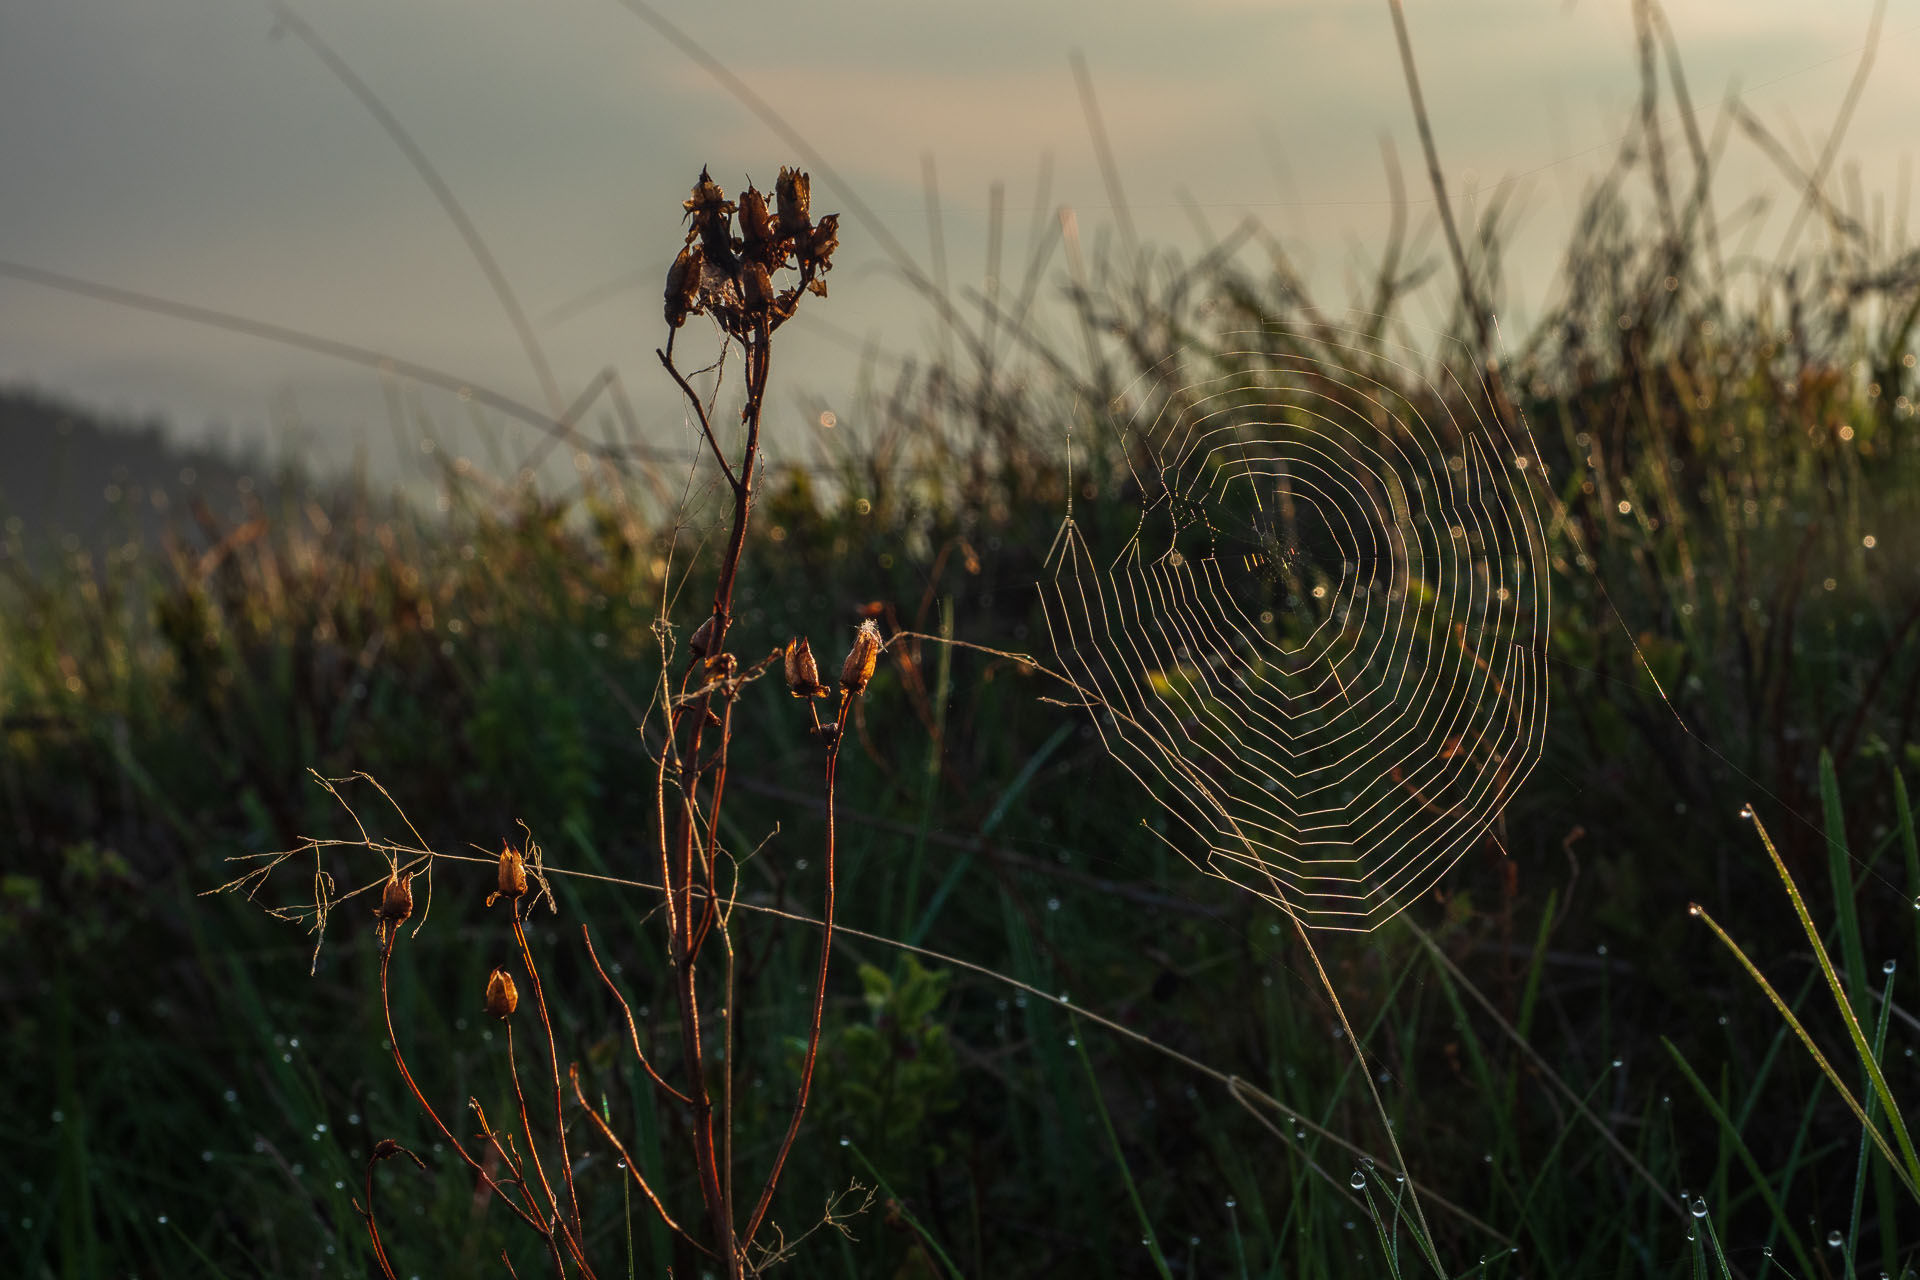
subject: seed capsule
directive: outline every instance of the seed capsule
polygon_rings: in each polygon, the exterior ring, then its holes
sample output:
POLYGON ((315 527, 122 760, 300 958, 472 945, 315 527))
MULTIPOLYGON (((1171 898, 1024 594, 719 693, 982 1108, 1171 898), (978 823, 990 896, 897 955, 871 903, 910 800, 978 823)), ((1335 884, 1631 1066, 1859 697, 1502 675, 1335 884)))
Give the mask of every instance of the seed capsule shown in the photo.
POLYGON ((413 909, 413 899, 410 885, 411 875, 402 877, 396 869, 391 872, 384 888, 380 905, 376 912, 377 917, 389 926, 396 926, 410 917, 413 909))
POLYGON ((704 256, 701 246, 694 244, 683 247, 669 271, 665 291, 665 317, 671 328, 681 327, 689 314, 697 310, 703 272, 704 256))
POLYGON ((490 1016, 504 1020, 516 1011, 518 1002, 517 989, 510 975, 504 968, 496 967, 490 975, 486 990, 485 1001, 486 1012, 490 1016))
POLYGON ((710 614, 692 634, 688 642, 689 648, 696 656, 707 657, 715 628, 715 616, 710 614))
POLYGON ((822 218, 811 232, 808 249, 810 256, 819 264, 821 271, 831 266, 831 258, 838 245, 837 231, 839 222, 839 214, 831 214, 822 218))
POLYGON ((878 629, 870 619, 861 624, 843 666, 840 678, 841 689, 845 693, 857 695, 863 691, 875 671, 882 642, 878 629))
POLYGON ((497 898, 516 900, 528 891, 528 879, 523 856, 510 845, 504 845, 498 864, 497 891, 489 900, 489 905, 497 898))
POLYGON ((784 664, 786 680, 792 694, 797 697, 814 697, 824 695, 828 690, 820 683, 818 666, 807 638, 797 637, 789 641, 784 651, 784 664))
POLYGON ((746 254, 765 263, 768 259, 768 252, 775 238, 773 221, 763 194, 750 185, 741 195, 737 220, 746 254))
POLYGON ((811 231, 809 216, 810 200, 810 176, 804 172, 782 166, 776 186, 780 231, 805 245, 811 231))
POLYGON ((767 267, 759 261, 748 261, 742 268, 740 279, 741 294, 745 307, 751 312, 763 312, 769 310, 775 298, 773 283, 767 267))

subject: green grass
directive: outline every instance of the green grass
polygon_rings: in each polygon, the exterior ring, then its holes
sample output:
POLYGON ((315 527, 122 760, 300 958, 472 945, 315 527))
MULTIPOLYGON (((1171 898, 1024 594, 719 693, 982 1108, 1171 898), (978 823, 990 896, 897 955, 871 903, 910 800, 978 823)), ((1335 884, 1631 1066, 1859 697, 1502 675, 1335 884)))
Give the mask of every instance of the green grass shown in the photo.
MULTIPOLYGON (((1365 1051, 1378 1106, 1306 950, 1269 907, 1185 864, 1164 816, 1038 676, 979 650, 921 642, 883 664, 842 765, 842 922, 821 1085, 775 1211, 793 1237, 854 1182, 882 1188, 873 1210, 801 1244, 787 1275, 1430 1276, 1558 1276, 1899 1275, 1920 1257, 1919 1170, 1900 1120, 1920 1097, 1913 1031, 1881 965, 1920 966, 1920 859, 1905 779, 1918 765, 1920 470, 1911 351, 1919 279, 1911 253, 1839 237, 1795 274, 1729 285, 1693 230, 1670 252, 1620 195, 1625 172, 1595 192, 1558 313, 1504 360, 1553 481, 1553 705, 1545 758, 1499 828, 1401 921, 1314 944, 1365 1051), (928 989, 889 938, 958 958, 928 989), (1694 901, 1746 956, 1745 970, 1687 904, 1694 901), (1396 1181, 1388 1119, 1413 1181, 1396 1181)), ((11 534, 0 587, 0 959, 4 959, 7 1178, 0 1247, 22 1276, 370 1274, 356 1198, 371 1142, 393 1135, 430 1162, 379 1169, 381 1225, 403 1274, 496 1275, 502 1247, 524 1276, 541 1262, 501 1211, 476 1215, 470 1187, 405 1097, 385 1048, 368 899, 339 902, 322 945, 264 910, 311 893, 312 861, 282 866, 254 900, 201 895, 245 869, 225 859, 352 833, 347 816, 307 774, 377 776, 437 850, 472 854, 530 825, 557 870, 648 879, 648 761, 635 727, 658 669, 657 608, 717 515, 658 500, 657 475, 539 495, 447 466, 443 518, 320 489, 259 512, 259 528, 184 527, 178 555, 141 547, 48 563, 11 534)), ((740 597, 743 654, 807 633, 826 665, 844 649, 858 604, 881 601, 905 629, 1016 651, 1045 644, 1032 587, 1065 504, 1070 431, 1077 517, 1097 532, 1138 518, 1090 411, 1171 347, 1274 313, 1290 317, 1289 350, 1368 364, 1317 336, 1286 271, 1218 263, 1194 277, 1166 258, 1096 265, 1085 333, 994 347, 995 358, 910 378, 843 415, 853 446, 831 472, 770 475, 740 597)), ((646 892, 557 874, 558 910, 534 926, 562 1045, 678 1213, 696 1213, 672 1111, 623 1060, 617 1011, 585 967, 575 928, 587 921, 637 1011, 671 1047, 670 996, 646 892)), ((479 1004, 485 975, 511 945, 480 905, 491 870, 442 864, 431 918, 394 961, 395 1025, 443 1115, 477 1095, 497 1118, 511 1090, 479 1004)), ((817 899, 815 755, 790 698, 764 682, 747 690, 730 817, 748 909, 817 899)), ((784 1122, 817 934, 763 914, 743 925, 737 1151, 761 1170, 784 1122)), ((663 1275, 675 1251, 588 1140, 583 1182, 601 1256, 663 1275)), ((340 894, 377 876, 342 852, 327 864, 340 894)), ((1480 238, 1475 271, 1495 279, 1497 237, 1480 238)))

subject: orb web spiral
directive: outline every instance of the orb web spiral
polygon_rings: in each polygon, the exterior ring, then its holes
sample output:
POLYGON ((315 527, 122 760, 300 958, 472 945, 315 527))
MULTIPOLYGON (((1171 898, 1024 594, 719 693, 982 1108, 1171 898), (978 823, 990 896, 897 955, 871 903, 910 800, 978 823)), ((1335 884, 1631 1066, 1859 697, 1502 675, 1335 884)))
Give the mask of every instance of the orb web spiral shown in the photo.
POLYGON ((1417 372, 1414 355, 1368 340, 1265 327, 1183 350, 1144 375, 1115 402, 1106 507, 1130 506, 1123 528, 1068 513, 1040 591, 1059 668, 1078 686, 1107 748, 1187 830, 1172 841, 1206 870, 1273 901, 1314 927, 1371 930, 1428 890, 1488 830, 1540 756, 1546 712, 1545 645, 1550 605, 1545 536, 1533 491, 1542 467, 1525 425, 1500 422, 1481 388, 1417 372))

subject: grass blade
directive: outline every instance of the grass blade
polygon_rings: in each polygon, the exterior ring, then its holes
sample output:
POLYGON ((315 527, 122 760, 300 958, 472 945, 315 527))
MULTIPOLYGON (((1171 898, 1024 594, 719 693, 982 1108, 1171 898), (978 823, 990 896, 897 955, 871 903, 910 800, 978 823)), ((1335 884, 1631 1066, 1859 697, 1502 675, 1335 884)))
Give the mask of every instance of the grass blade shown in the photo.
MULTIPOLYGON (((1694 903, 1689 909, 1691 914, 1703 921, 1761 988, 1813 1057, 1817 1065, 1887 1159, 1911 1194, 1920 1200, 1920 1187, 1907 1168, 1900 1165, 1898 1158, 1879 1131, 1871 1125, 1862 1106, 1815 1043, 1810 1034, 1765 976, 1738 945, 1703 908, 1694 903)), ((1830 981, 1844 1004, 1844 999, 1827 961, 1830 981)), ((1895 1113, 1894 1120, 1897 1133, 1904 1138, 1906 1130, 1895 1113)), ((1824 948, 1817 952, 1825 960, 1824 948)), ((1820 947, 1816 934, 1816 949, 1820 947)), ((1875 1063, 1874 1074, 1879 1074, 1875 1063)))
MULTIPOLYGON (((1788 892, 1801 923, 1838 1005, 1852 1043, 1888 1116, 1891 1127, 1905 1162, 1904 1180, 1916 1199, 1920 1199, 1920 1158, 1875 1055, 1867 1042, 1863 1029, 1804 901, 1773 842, 1755 813, 1751 820, 1788 892)), ((1779 1000, 1769 986, 1768 993, 1778 1006, 1779 1000)), ((1862 1122, 1872 1128, 1861 1111, 1862 1122)), ((1894 1157, 1888 1152, 1890 1164, 1894 1157)))

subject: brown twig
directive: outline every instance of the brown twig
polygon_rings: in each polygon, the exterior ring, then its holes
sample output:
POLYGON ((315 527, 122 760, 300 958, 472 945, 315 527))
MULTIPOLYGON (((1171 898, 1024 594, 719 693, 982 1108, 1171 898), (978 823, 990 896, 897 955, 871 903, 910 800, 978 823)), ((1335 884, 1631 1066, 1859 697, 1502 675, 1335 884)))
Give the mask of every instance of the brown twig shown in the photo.
POLYGON ((676 1222, 639 1170, 626 1148, 598 1112, 589 1104, 579 1082, 577 1064, 569 1066, 569 1079, 580 1107, 617 1153, 623 1167, 661 1218, 662 1222, 705 1256, 714 1257, 713 1252, 691 1235, 676 1222))
MULTIPOLYGON (((566 1127, 556 1049, 551 1022, 541 980, 520 920, 519 904, 515 901, 513 911, 513 929, 534 993, 549 1051, 560 1162, 568 1193, 571 1212, 572 1235, 577 1236, 584 1230, 566 1140, 566 1127)), ((535 1145, 530 1126, 526 1132, 530 1148, 535 1145)), ((539 1161, 536 1148, 534 1159, 538 1171, 539 1161)), ((509 1051, 511 1059, 511 1032, 509 1027, 509 1051)), ((515 1074, 516 1091, 520 1088, 515 1074)), ((522 1098, 523 1117, 526 1109, 522 1098)))
POLYGON ((806 1051, 802 1064, 799 1091, 789 1125, 743 1238, 753 1241, 768 1211, 784 1165, 800 1127, 807 1106, 822 1033, 825 997, 833 937, 836 879, 836 829, 834 807, 838 758, 849 715, 857 694, 844 695, 829 747, 825 770, 826 816, 822 932, 819 967, 806 1051))
POLYGON ((656 1085, 682 1103, 691 1105, 691 1098, 665 1080, 654 1067, 641 1047, 637 1031, 637 1024, 628 1002, 612 981, 599 960, 593 946, 588 927, 582 923, 581 931, 589 956, 603 982, 619 1003, 628 1025, 633 1049, 637 1060, 656 1085))
MULTIPOLYGON (((509 1067, 524 1134, 535 1171, 548 1205, 548 1211, 556 1222, 562 1218, 561 1212, 544 1169, 534 1137, 528 1108, 518 1072, 511 1018, 505 1021, 509 1067)), ((525 1191, 524 1174, 519 1173, 522 1184, 525 1191)))
POLYGON ((382 1004, 393 1058, 406 1084, 427 1116, 455 1151, 496 1194, 521 1218, 544 1237, 551 1237, 550 1229, 507 1197, 497 1182, 453 1134, 421 1091, 405 1062, 393 1022, 389 994, 389 970, 393 947, 389 945, 383 950, 380 974, 382 1004))

